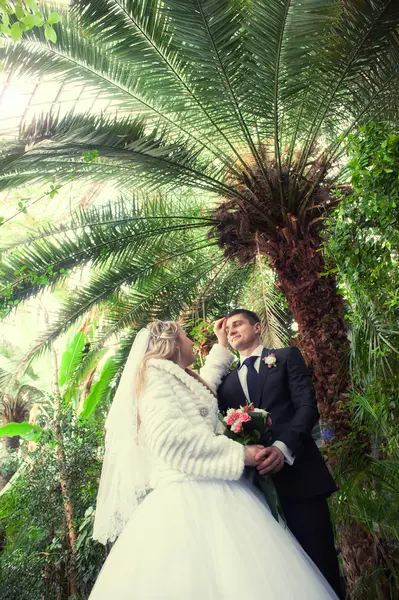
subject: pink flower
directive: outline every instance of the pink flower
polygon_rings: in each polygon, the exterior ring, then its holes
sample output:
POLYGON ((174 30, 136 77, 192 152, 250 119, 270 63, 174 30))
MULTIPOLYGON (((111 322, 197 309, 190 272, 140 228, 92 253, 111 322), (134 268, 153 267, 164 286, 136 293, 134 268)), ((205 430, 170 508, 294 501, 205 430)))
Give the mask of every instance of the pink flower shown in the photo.
POLYGON ((239 418, 240 414, 241 414, 240 410, 234 409, 228 409, 226 414, 225 420, 227 424, 227 420, 226 419, 232 419, 233 421, 239 418))
POLYGON ((232 425, 231 430, 235 433, 240 433, 242 430, 242 425, 240 421, 237 421, 232 425))
POLYGON ((242 406, 242 410, 245 414, 246 413, 253 411, 254 407, 254 405, 252 404, 248 405, 247 405, 243 407, 242 406))
POLYGON ((248 422, 252 420, 252 417, 248 413, 248 408, 253 408, 253 404, 249 407, 241 407, 238 409, 229 409, 226 414, 223 420, 230 429, 235 433, 240 433, 242 430, 242 423, 248 422))
POLYGON ((239 419, 240 422, 247 422, 251 421, 251 416, 246 413, 245 413, 241 415, 239 419))

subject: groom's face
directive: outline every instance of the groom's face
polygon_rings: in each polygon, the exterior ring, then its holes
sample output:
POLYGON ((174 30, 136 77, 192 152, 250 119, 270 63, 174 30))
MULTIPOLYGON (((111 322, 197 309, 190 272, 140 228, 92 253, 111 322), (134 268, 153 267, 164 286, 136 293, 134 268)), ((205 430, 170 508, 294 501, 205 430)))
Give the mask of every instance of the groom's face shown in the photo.
POLYGON ((229 318, 226 323, 226 332, 230 346, 236 350, 242 351, 252 346, 257 342, 259 343, 259 338, 261 327, 260 323, 251 324, 247 318, 243 315, 239 314, 229 318))

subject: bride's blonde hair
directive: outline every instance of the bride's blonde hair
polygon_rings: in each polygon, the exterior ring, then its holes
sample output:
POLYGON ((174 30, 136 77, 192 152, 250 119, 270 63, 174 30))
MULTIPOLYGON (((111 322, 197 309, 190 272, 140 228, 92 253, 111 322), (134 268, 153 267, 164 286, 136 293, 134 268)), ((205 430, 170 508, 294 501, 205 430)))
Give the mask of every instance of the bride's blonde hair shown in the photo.
POLYGON ((177 322, 156 320, 146 325, 150 333, 150 337, 147 350, 139 368, 136 386, 138 396, 144 385, 147 366, 148 361, 152 358, 162 359, 177 362, 179 355, 178 343, 180 334, 180 328, 177 322))
MULTIPOLYGON (((150 333, 150 337, 147 350, 139 368, 136 383, 136 392, 138 397, 144 386, 148 361, 153 358, 168 360, 178 363, 180 352, 178 344, 180 336, 181 330, 180 326, 174 321, 167 321, 156 320, 146 325, 150 333)), ((213 392, 206 383, 194 370, 186 368, 186 372, 199 381, 213 394, 213 392)))

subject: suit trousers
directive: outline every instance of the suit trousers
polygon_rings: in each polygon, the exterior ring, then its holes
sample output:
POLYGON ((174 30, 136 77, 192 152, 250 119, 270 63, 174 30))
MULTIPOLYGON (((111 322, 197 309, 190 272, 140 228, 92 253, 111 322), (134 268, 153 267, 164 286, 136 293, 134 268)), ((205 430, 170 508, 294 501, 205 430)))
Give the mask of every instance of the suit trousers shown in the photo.
POLYGON ((337 553, 335 547, 333 530, 330 517, 327 499, 319 496, 298 502, 293 502, 280 498, 281 505, 288 527, 306 552, 316 565, 334 590, 340 599, 344 599, 345 595, 340 575, 337 553))

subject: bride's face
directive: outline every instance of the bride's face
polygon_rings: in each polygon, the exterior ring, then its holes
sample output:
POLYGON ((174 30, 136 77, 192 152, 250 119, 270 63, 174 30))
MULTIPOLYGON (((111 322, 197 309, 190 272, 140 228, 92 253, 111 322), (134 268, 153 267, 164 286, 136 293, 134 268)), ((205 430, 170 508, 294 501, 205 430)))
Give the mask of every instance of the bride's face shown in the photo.
POLYGON ((180 350, 179 364, 182 368, 186 368, 190 366, 194 363, 195 359, 194 344, 187 336, 185 332, 181 328, 180 332, 178 346, 180 350))

